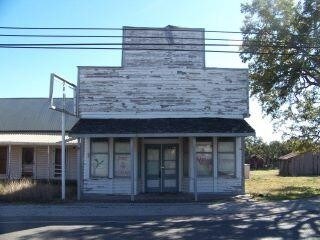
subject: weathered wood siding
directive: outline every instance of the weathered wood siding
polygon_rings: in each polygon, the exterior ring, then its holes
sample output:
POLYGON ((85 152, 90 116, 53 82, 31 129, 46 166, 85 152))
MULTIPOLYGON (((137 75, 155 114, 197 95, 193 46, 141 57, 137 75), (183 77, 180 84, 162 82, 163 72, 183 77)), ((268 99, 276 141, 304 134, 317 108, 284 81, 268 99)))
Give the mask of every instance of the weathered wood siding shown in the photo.
POLYGON ((127 67, 138 68, 142 66, 151 67, 179 68, 183 67, 188 68, 204 68, 205 64, 204 51, 205 48, 204 43, 204 29, 201 28, 185 29, 187 31, 180 31, 184 28, 170 28, 170 27, 159 29, 124 27, 123 36, 124 49, 123 52, 122 66, 127 67), (179 49, 184 51, 165 51, 153 50, 155 49, 175 50, 179 49), (145 38, 141 38, 142 35, 145 38))
POLYGON ((48 165, 48 150, 47 146, 37 146, 35 149, 36 162, 35 167, 36 171, 34 173, 34 178, 39 179, 48 179, 48 169, 50 165, 50 164, 48 165))
POLYGON ((124 36, 132 36, 124 39, 123 61, 122 67, 79 67, 79 98, 78 109, 81 118, 135 118, 178 117, 211 117, 242 118, 248 115, 248 73, 246 69, 231 69, 205 68, 204 52, 186 51, 175 52, 169 51, 156 51, 152 48, 176 48, 198 50, 204 48, 203 32, 177 31, 169 31, 165 29, 158 31, 143 30, 139 31, 133 31, 129 28, 124 30, 124 36), (164 44, 169 43, 191 43, 200 45, 177 46, 173 45, 167 46, 160 45, 156 46, 152 45, 149 50, 127 50, 129 49, 146 48, 142 43, 164 44), (145 36, 161 36, 166 38, 162 39, 134 38, 134 35, 145 36), (198 40, 182 40, 177 37, 192 37, 198 40), (124 43, 134 43, 139 45, 128 45, 124 43))
POLYGON ((73 146, 72 147, 70 146, 67 151, 67 157, 68 159, 66 171, 67 171, 66 178, 68 179, 72 179, 76 180, 77 176, 77 147, 73 146))
POLYGON ((279 175, 284 176, 313 176, 311 175, 317 176, 315 175, 320 176, 320 153, 313 153, 309 152, 311 153, 307 153, 299 155, 290 159, 287 159, 279 160, 279 175))
MULTIPOLYGON (((48 146, 41 145, 37 146, 24 146, 12 145, 11 148, 10 161, 8 158, 8 167, 7 172, 10 179, 20 179, 22 174, 22 147, 32 147, 35 149, 34 154, 33 177, 35 179, 54 179, 54 152, 55 146, 50 146, 49 157, 49 163, 48 160, 48 146)), ((77 167, 76 169, 77 161, 77 150, 75 146, 67 146, 68 152, 67 159, 68 157, 66 168, 66 179, 71 180, 76 180, 77 174, 77 167)))

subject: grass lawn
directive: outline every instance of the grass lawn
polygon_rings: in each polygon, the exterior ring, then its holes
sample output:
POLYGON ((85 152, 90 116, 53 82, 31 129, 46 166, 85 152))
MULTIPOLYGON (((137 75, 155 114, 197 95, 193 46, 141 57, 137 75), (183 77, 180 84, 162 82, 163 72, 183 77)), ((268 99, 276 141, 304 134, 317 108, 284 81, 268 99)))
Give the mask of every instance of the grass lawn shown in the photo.
POLYGON ((250 179, 247 179, 245 187, 246 189, 246 193, 249 194, 255 198, 262 199, 271 200, 275 200, 294 199, 310 197, 320 195, 320 176, 311 176, 306 177, 302 176, 296 177, 283 177, 278 175, 278 170, 258 170, 250 172, 250 179))

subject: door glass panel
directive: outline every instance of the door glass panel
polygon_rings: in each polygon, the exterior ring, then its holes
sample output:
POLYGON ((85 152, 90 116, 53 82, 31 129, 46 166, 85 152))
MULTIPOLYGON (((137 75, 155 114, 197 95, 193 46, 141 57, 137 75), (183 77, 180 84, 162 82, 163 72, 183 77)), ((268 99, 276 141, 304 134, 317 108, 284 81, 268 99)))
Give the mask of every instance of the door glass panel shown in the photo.
POLYGON ((164 161, 164 166, 167 170, 167 168, 170 169, 175 169, 176 165, 176 161, 164 161))
POLYGON ((160 160, 159 157, 160 157, 159 150, 160 149, 149 149, 151 148, 147 149, 147 160, 160 160))
POLYGON ((174 148, 166 148, 164 151, 164 160, 176 160, 176 149, 174 148))
POLYGON ((165 169, 165 174, 170 175, 176 174, 176 170, 174 169, 165 169))
POLYGON ((162 144, 159 144, 146 147, 146 185, 147 191, 168 192, 174 192, 178 190, 177 188, 178 184, 177 177, 177 167, 178 167, 177 163, 178 159, 177 160, 178 155, 177 153, 178 149, 177 145, 162 144))
POLYGON ((159 161, 147 161, 147 175, 158 175, 159 173, 159 161))

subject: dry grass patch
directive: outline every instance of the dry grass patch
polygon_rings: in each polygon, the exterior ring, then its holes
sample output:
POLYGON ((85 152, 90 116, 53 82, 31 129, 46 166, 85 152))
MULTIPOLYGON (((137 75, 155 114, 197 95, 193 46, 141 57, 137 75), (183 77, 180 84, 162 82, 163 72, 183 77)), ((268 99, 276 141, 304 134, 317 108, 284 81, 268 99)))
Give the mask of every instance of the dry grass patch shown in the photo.
POLYGON ((255 171, 250 171, 250 179, 246 180, 246 193, 247 193, 256 198, 271 200, 275 200, 294 199, 310 197, 316 196, 320 195, 320 176, 315 176, 283 177, 278 175, 278 170, 259 170, 255 171))
MULTIPOLYGON (((41 181, 29 179, 22 179, 18 180, 8 180, 0 182, 0 201, 5 202, 48 202, 59 201, 61 196, 61 187, 60 183, 56 181, 54 182, 41 181)), ((68 199, 74 199, 76 191, 76 185, 73 183, 68 183, 66 189, 66 195, 68 199)))

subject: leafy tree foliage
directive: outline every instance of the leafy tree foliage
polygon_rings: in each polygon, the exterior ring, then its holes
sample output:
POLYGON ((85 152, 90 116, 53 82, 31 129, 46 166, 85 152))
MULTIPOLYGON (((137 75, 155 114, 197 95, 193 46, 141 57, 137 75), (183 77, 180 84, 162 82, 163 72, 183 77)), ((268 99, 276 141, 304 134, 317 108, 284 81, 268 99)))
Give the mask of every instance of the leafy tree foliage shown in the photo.
POLYGON ((242 12, 245 16, 244 24, 242 28, 243 38, 243 42, 240 55, 243 61, 248 63, 251 82, 250 84, 251 94, 257 97, 261 103, 265 113, 272 116, 280 125, 288 127, 287 131, 287 135, 291 137, 295 137, 305 141, 307 146, 309 142, 320 143, 320 22, 320 0, 305 0, 296 4, 294 0, 252 0, 252 2, 242 5, 242 12))

